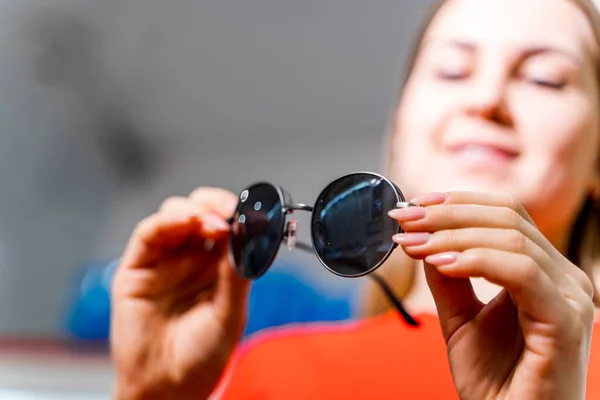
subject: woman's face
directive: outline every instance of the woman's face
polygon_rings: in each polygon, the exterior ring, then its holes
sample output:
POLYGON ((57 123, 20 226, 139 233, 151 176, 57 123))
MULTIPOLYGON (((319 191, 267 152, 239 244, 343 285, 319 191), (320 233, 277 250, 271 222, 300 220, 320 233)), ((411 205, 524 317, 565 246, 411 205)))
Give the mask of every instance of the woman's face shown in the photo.
POLYGON ((402 97, 395 121, 398 128, 393 141, 393 177, 410 197, 430 191, 469 190, 503 193, 514 196, 524 204, 542 231, 548 236, 564 234, 586 194, 592 190, 597 180, 596 158, 600 146, 598 88, 595 66, 598 50, 591 27, 580 8, 566 0, 453 0, 447 2, 437 14, 427 31, 417 60, 402 97))

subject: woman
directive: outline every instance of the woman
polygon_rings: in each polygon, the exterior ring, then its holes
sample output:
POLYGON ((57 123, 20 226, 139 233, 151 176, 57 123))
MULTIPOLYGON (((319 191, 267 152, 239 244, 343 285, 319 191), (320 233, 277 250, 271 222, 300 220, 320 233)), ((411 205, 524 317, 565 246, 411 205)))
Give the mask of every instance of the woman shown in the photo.
POLYGON ((205 398, 209 396, 228 398, 459 398, 578 399, 600 397, 600 387, 590 376, 600 370, 599 336, 590 354, 594 313, 594 285, 598 217, 592 212, 599 194, 600 103, 600 21, 590 2, 582 0, 455 0, 442 3, 427 25, 395 114, 390 144, 390 175, 420 206, 390 212, 407 233, 395 238, 404 250, 391 267, 415 273, 414 284, 405 301, 422 322, 421 328, 408 328, 392 312, 351 325, 283 331, 253 340, 231 356, 243 331, 248 283, 234 275, 226 253, 227 219, 236 205, 237 197, 220 189, 200 188, 188 198, 170 198, 156 214, 141 222, 131 238, 114 281, 112 345, 117 372, 117 398, 205 398), (473 290, 468 278, 476 278, 473 290), (477 300, 474 290, 486 303, 477 300))

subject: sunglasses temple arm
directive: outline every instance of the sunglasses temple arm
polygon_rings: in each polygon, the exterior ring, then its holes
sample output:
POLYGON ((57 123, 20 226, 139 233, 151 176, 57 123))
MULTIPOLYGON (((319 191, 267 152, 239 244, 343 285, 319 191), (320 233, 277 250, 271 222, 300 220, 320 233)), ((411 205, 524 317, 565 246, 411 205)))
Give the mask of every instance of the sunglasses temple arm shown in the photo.
POLYGON ((384 279, 375 273, 367 275, 376 282, 389 300, 407 323, 412 326, 417 326, 419 325, 418 321, 413 318, 406 310, 403 306, 400 300, 396 297, 391 289, 384 279))
MULTIPOLYGON (((401 315, 406 322, 407 323, 412 326, 418 326, 419 324, 406 310, 403 306, 400 300, 396 297, 391 289, 385 280, 381 277, 374 273, 367 275, 376 282, 389 300, 395 308, 401 315)), ((295 248, 308 252, 313 252, 313 248, 309 245, 301 242, 296 242, 295 248)))

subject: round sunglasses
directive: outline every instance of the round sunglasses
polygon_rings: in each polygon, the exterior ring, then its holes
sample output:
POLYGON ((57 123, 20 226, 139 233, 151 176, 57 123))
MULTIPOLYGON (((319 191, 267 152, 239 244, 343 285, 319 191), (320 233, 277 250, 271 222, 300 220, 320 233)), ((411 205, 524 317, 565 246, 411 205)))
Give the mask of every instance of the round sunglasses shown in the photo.
POLYGON ((398 186, 383 176, 370 172, 357 172, 340 177, 329 184, 318 196, 313 206, 295 203, 289 193, 280 186, 263 182, 253 184, 242 191, 234 214, 230 219, 229 255, 233 266, 238 275, 246 279, 255 279, 263 275, 272 264, 283 242, 289 249, 296 248, 315 253, 322 265, 334 274, 349 278, 355 278, 367 275, 379 285, 389 300, 409 325, 415 326, 419 323, 407 312, 384 279, 373 272, 385 262, 398 245, 391 239, 393 235, 402 232, 400 225, 386 214, 392 209, 410 206, 398 186), (287 220, 287 216, 298 210, 312 212, 310 229, 312 246, 296 241, 297 224, 295 220, 287 220))

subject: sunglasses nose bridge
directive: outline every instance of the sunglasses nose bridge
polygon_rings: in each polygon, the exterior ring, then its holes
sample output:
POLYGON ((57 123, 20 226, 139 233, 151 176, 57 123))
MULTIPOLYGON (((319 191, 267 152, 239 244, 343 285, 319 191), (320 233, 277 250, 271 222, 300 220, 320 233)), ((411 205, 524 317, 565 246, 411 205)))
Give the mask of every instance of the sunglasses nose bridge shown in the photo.
POLYGON ((306 211, 311 212, 313 211, 313 207, 305 204, 299 203, 295 204, 294 204, 286 206, 285 208, 288 213, 292 213, 295 211, 306 211))

